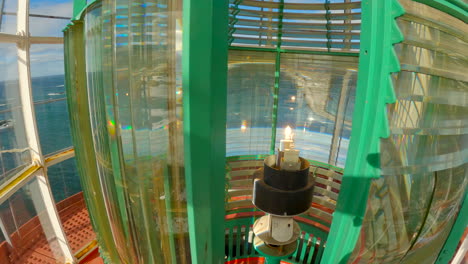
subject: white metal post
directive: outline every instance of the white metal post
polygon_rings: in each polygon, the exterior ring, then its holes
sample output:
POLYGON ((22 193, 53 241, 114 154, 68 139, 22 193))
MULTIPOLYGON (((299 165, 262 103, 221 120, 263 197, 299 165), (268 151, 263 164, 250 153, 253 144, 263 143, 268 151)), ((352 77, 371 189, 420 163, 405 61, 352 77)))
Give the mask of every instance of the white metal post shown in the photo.
POLYGON ((468 236, 466 236, 457 252, 456 253, 452 261, 452 264, 460 264, 462 261, 466 256, 468 249, 468 236))
POLYGON ((40 169, 36 175, 35 179, 32 180, 30 184, 31 197, 42 227, 53 254, 57 261, 65 263, 73 263, 74 259, 73 255, 69 247, 68 242, 63 231, 63 229, 59 220, 59 216, 54 203, 47 179, 44 175, 44 170, 40 169))
MULTIPOLYGON (((28 143, 31 150, 32 161, 44 168, 44 158, 41 151, 37 128, 34 107, 34 103, 32 93, 30 67, 30 44, 29 21, 29 0, 18 0, 17 23, 17 35, 21 38, 17 44, 18 58, 18 70, 19 88, 21 100, 23 117, 25 125, 25 130, 28 143)), ((35 178, 31 182, 31 193, 40 221, 52 250, 57 260, 66 263, 74 263, 75 261, 71 251, 58 215, 46 176, 46 170, 43 168, 38 171, 35 178)))
POLYGON ((38 137, 33 101, 31 85, 30 63, 29 20, 29 0, 18 0, 17 23, 17 33, 20 37, 20 41, 17 43, 18 51, 18 71, 19 87, 24 121, 27 140, 28 140, 28 144, 31 149, 32 160, 39 163, 42 167, 44 163, 38 137))

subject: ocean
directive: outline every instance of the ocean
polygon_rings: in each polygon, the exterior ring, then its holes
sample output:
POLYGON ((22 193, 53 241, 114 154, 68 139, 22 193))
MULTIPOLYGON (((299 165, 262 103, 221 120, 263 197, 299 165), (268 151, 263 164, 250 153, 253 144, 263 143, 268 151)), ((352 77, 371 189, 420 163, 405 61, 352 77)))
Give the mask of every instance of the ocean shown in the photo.
MULTIPOLYGON (((43 155, 49 155, 55 153, 72 146, 69 118, 64 81, 64 75, 33 77, 32 82, 33 98, 40 143, 43 155)), ((24 132, 24 125, 21 113, 18 85, 18 81, 0 81, 0 183, 4 181, 14 168, 30 162, 29 151, 15 152, 11 152, 12 149, 19 150, 27 148, 26 139, 24 132)), ((76 193, 81 191, 81 187, 74 157, 48 168, 48 177, 54 198, 56 203, 76 193)))

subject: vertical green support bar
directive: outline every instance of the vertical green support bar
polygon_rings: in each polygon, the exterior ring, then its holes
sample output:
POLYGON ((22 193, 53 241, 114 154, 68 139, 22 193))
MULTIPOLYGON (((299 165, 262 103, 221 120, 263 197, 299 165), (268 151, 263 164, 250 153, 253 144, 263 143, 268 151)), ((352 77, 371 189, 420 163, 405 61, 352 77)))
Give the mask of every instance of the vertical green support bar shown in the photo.
POLYGON ((273 101, 272 120, 272 129, 270 149, 270 155, 273 155, 275 153, 276 135, 278 114, 279 94, 279 88, 281 68, 281 55, 282 33, 283 24, 284 4, 284 0, 280 0, 279 5, 278 29, 277 38, 276 54, 275 67, 275 78, 273 98, 274 102, 273 101))
POLYGON ((224 213, 225 159, 227 83, 228 18, 228 0, 183 0, 183 90, 185 167, 187 190, 187 203, 192 263, 197 264, 224 263, 224 213))
POLYGON ((389 137, 388 119, 386 113, 386 104, 396 102, 390 73, 400 71, 399 62, 392 45, 402 41, 403 37, 394 19, 405 12, 397 0, 364 0, 361 5, 362 19, 361 41, 357 91, 351 138, 340 194, 324 253, 321 263, 346 263, 354 249, 360 233, 363 219, 366 209, 369 190, 372 179, 380 177, 380 138, 389 137))
POLYGON ((451 259, 452 259, 454 255, 459 242, 464 232, 468 225, 468 192, 465 192, 465 196, 460 209, 459 213, 448 237, 436 261, 437 264, 449 263, 451 259))

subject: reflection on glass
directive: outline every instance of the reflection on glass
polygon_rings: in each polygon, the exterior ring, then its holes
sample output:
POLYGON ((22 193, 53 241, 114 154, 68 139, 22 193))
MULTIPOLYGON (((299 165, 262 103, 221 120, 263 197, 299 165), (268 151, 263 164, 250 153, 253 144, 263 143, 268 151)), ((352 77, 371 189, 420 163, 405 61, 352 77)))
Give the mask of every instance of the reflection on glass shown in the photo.
POLYGON ((466 24, 451 17, 447 14, 428 7, 418 9, 422 4, 413 4, 406 9, 409 14, 416 11, 411 9, 431 11, 413 21, 416 18, 406 14, 397 20, 405 36, 404 42, 395 46, 401 65, 402 71, 392 76, 397 102, 388 106, 388 115, 391 134, 389 138, 381 140, 381 168, 382 178, 374 181, 371 187, 367 209, 360 238, 351 258, 354 263, 434 263, 447 238, 460 209, 460 203, 464 195, 468 181, 466 166, 468 154, 468 141, 466 117, 468 106, 466 99, 468 83, 465 72, 468 64, 466 53, 466 42, 455 33, 466 28, 466 24), (434 23, 433 17, 437 17, 440 23, 434 23), (450 23, 451 29, 446 28, 445 23, 450 23))
POLYGON ((283 129, 287 126, 293 127, 295 146, 300 152, 302 157, 344 167, 344 164, 350 135, 351 119, 354 107, 355 89, 357 78, 357 57, 329 56, 301 54, 281 54, 281 67, 276 144, 278 146, 283 133, 283 129), (341 153, 338 155, 338 148, 341 153))
POLYGON ((0 54, 1 58, 0 63, 0 149, 0 184, 9 179, 14 173, 19 171, 23 167, 31 163, 31 159, 25 132, 21 106, 21 102, 19 92, 17 55, 16 45, 12 44, 0 43, 0 54))
MULTIPOLYGON (((109 259, 108 255, 117 256, 115 242, 107 216, 102 208, 106 208, 104 201, 103 192, 100 186, 100 180, 97 172, 96 163, 96 154, 93 148, 92 135, 90 127, 89 118, 90 118, 86 85, 82 85, 87 81, 84 77, 84 60, 83 33, 83 24, 79 23, 75 23, 73 27, 69 27, 65 33, 66 65, 66 79, 67 99, 70 115, 71 127, 76 128, 71 130, 74 144, 75 153, 75 157, 79 174, 84 197, 89 214, 94 230, 99 230, 100 235, 95 238, 99 243, 101 257, 106 260, 109 259), (79 54, 83 56, 72 56, 79 54)), ((71 247, 73 250, 74 246, 72 243, 71 247)))
POLYGON ((226 148, 227 156, 261 154, 265 154, 269 152, 271 139, 271 132, 273 101, 273 96, 275 77, 275 54, 271 52, 260 52, 240 51, 230 50, 229 55, 227 109, 227 119, 226 148))
POLYGON ((7 200, 0 205, 0 221, 2 225, 1 231, 6 240, 0 243, 0 249, 2 253, 0 257, 9 259, 0 259, 1 263, 25 263, 30 260, 65 263, 65 259, 60 248, 63 241, 59 241, 53 232, 52 223, 49 216, 45 210, 46 208, 42 198, 40 188, 47 188, 44 177, 36 177, 28 184, 16 192, 7 200))

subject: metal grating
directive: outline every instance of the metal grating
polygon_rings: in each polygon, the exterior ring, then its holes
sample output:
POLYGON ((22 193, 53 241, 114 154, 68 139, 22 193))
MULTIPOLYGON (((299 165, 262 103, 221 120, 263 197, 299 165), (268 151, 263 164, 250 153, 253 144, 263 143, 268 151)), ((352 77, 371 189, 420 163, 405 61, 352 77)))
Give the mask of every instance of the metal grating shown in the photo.
MULTIPOLYGON (((251 259, 248 263, 257 263, 256 261, 252 261, 251 257, 261 257, 258 252, 254 248, 253 243, 253 236, 252 225, 243 225, 239 226, 235 226, 225 229, 225 260, 229 263, 234 260, 251 259)), ((325 241, 322 239, 306 232, 303 232, 298 240, 298 247, 295 253, 290 258, 283 260, 290 263, 305 264, 309 264, 320 263, 321 258, 324 250, 325 241)))
POLYGON ((231 46, 262 48, 278 48, 285 49, 355 53, 359 53, 359 42, 361 23, 361 2, 353 2, 347 1, 341 2, 326 0, 314 3, 297 3, 298 1, 278 0, 274 1, 248 0, 230 0, 229 12, 229 42, 231 46))

